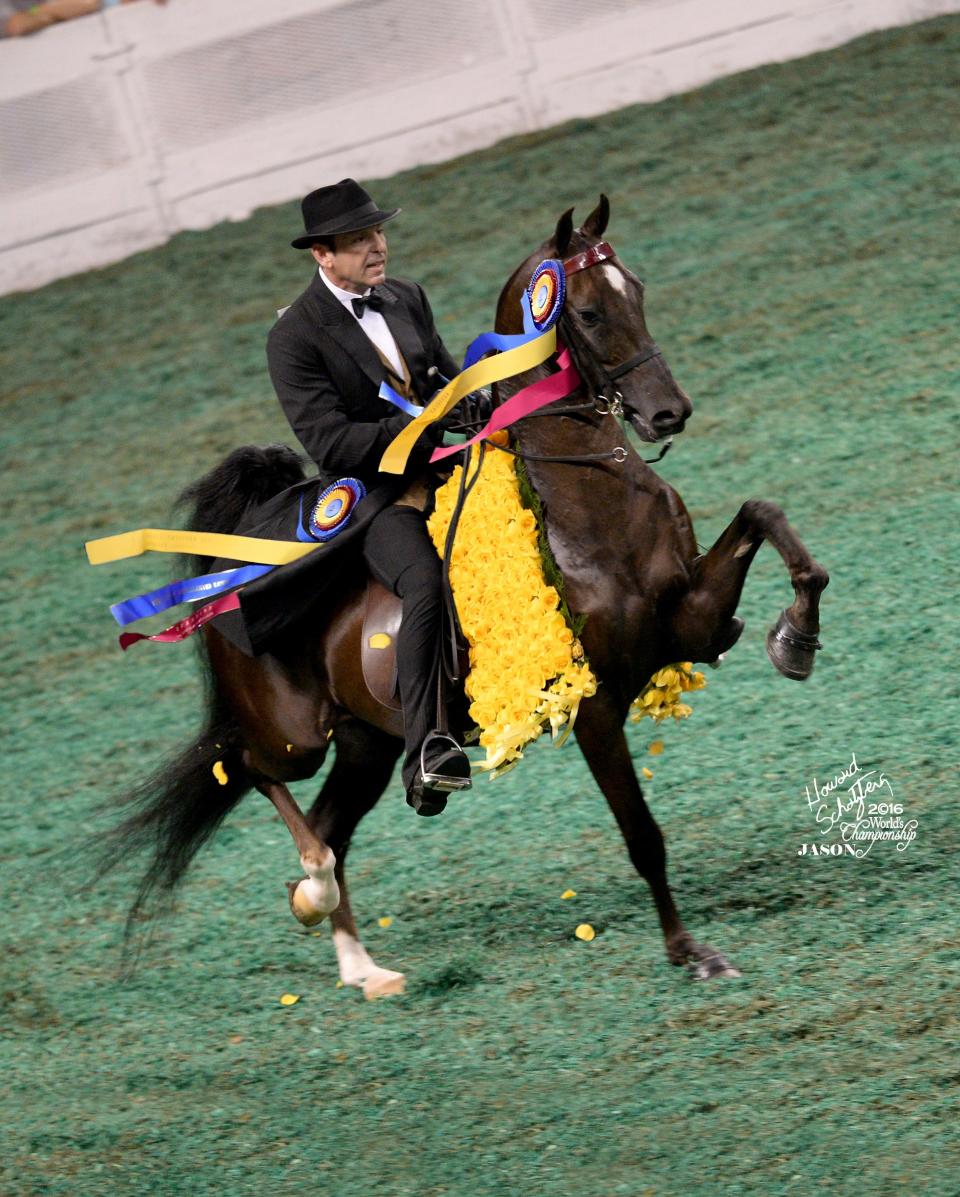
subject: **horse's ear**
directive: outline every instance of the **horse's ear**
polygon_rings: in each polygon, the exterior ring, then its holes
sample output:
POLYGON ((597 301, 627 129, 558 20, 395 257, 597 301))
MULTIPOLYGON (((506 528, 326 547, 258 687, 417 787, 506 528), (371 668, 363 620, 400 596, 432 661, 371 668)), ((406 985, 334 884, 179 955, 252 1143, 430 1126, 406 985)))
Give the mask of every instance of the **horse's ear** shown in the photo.
POLYGON ((573 223, 572 214, 575 209, 571 207, 559 218, 554 235, 554 242, 556 251, 560 257, 564 256, 569 246, 573 231, 573 223))
POLYGON ((582 230, 585 234, 601 238, 608 224, 610 211, 609 201, 605 194, 601 193, 597 207, 591 213, 582 226, 582 230))

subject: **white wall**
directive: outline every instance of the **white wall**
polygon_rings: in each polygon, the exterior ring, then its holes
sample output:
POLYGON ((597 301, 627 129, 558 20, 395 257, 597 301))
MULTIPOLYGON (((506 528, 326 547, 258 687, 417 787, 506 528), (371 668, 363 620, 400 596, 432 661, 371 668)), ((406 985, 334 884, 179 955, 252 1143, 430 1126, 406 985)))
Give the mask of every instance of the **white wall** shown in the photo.
POLYGON ((166 240, 173 232, 245 217, 257 206, 284 201, 345 175, 370 178, 489 145, 504 137, 690 89, 725 74, 822 50, 876 29, 960 10, 960 0, 486 0, 172 0, 164 7, 143 3, 113 8, 21 40, 0 41, 0 293, 37 286, 57 277, 105 264, 166 240))

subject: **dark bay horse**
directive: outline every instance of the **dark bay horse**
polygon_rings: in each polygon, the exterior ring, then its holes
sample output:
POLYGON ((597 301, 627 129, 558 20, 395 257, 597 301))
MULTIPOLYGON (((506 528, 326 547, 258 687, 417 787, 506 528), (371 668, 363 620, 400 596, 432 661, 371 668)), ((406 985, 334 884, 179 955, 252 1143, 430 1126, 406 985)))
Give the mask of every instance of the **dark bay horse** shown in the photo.
MULTIPOLYGON (((582 642, 599 684, 596 695, 583 703, 575 729, 582 752, 621 829, 631 859, 652 890, 670 963, 687 966, 697 978, 739 974, 720 951, 696 941, 681 921, 668 885, 663 837, 644 800, 622 728, 631 702, 659 668, 678 661, 713 662, 736 642, 743 626, 735 614, 749 566, 765 539, 780 553, 796 596, 767 637, 767 654, 780 673, 799 680, 811 673, 819 628, 818 605, 828 574, 810 555, 776 505, 757 499, 746 502, 710 550, 700 554, 690 518, 679 496, 628 446, 616 416, 628 420, 643 441, 654 443, 679 434, 692 410, 645 326, 642 283, 602 240, 610 212, 603 197, 580 229, 573 229, 572 209, 560 217, 553 235, 515 270, 499 298, 497 331, 521 332, 521 294, 537 264, 547 257, 564 259, 569 274, 558 338, 570 351, 583 382, 577 393, 514 426, 512 441, 541 500, 550 546, 563 575, 570 610, 586 618, 582 642)), ((244 793, 254 787, 271 800, 294 838, 306 876, 287 885, 293 913, 308 926, 329 915, 342 979, 373 997, 403 989, 403 976, 375 965, 359 940, 347 893, 344 865, 353 830, 385 791, 401 749, 401 717, 377 701, 365 685, 359 663, 365 579, 358 573, 294 648, 250 658, 210 627, 205 630, 210 687, 208 723, 194 743, 139 790, 139 809, 113 833, 122 846, 148 846, 153 854, 133 910, 153 894, 172 890, 197 850, 244 793), (305 816, 292 797, 287 783, 315 775, 332 742, 336 757, 322 790, 305 816)), ((232 531, 245 509, 300 480, 300 467, 289 449, 240 449, 187 492, 196 505, 192 527, 232 531)), ((556 367, 548 364, 500 387, 498 402, 556 367)))

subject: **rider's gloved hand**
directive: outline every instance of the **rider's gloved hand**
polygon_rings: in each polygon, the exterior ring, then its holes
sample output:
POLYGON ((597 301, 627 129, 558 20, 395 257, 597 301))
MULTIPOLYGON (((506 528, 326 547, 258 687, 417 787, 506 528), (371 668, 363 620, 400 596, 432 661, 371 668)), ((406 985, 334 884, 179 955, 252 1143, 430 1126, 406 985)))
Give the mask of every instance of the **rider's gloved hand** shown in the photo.
POLYGON ((481 427, 488 422, 494 409, 494 401, 490 388, 483 388, 466 396, 462 403, 468 421, 481 427))
POLYGON ((443 432, 463 432, 469 429, 475 432, 484 426, 490 418, 494 407, 493 398, 489 389, 483 389, 471 393, 463 398, 447 415, 436 423, 443 432))

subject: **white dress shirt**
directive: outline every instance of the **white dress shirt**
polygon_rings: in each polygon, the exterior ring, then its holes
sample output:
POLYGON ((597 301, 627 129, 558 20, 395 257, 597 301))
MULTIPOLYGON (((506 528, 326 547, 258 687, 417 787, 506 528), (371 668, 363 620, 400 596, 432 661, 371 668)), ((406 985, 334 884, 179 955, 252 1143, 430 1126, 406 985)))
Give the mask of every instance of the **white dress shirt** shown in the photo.
MULTIPOLYGON (((383 354, 395 369, 399 378, 403 380, 404 374, 400 353, 395 340, 381 312, 366 307, 358 321, 363 331, 370 340, 383 354)), ((333 283, 321 268, 317 268, 320 276, 328 288, 348 311, 351 319, 357 320, 352 305, 352 300, 358 297, 356 293, 347 291, 333 283)), ((363 294, 368 295, 372 289, 368 288, 363 294)))

